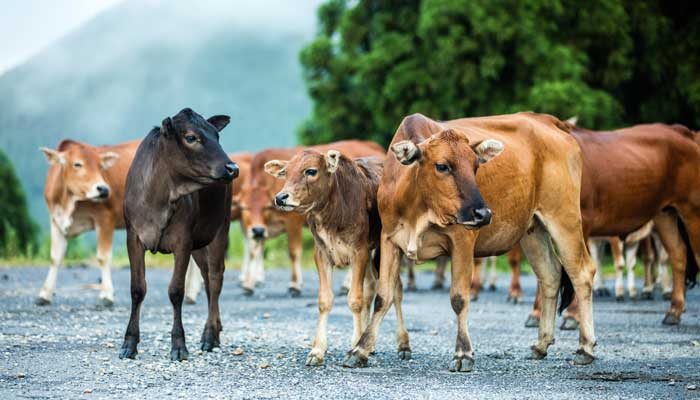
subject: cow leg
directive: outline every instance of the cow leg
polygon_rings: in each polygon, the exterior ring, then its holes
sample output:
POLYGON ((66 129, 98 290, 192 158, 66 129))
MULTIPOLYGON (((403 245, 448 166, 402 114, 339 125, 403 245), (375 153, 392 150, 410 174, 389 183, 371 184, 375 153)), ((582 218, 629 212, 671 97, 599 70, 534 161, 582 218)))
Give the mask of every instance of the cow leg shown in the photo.
MULTIPOLYGON (((477 301, 482 284, 481 274, 487 262, 487 258, 475 258, 474 261, 473 272, 470 283, 471 289, 471 301, 477 301)), ((454 278, 454 258, 453 256, 452 269, 452 275, 454 278)), ((453 280, 452 286, 454 286, 454 282, 453 280)))
POLYGON ((261 240, 252 240, 248 243, 249 245, 248 249, 249 255, 249 264, 244 276, 242 286, 244 295, 249 296, 253 294, 256 286, 256 272, 258 268, 263 270, 264 246, 264 242, 261 240))
POLYGON ((51 265, 44 283, 35 302, 38 305, 48 305, 51 303, 56 285, 57 274, 59 266, 62 264, 67 248, 67 239, 53 221, 51 221, 51 248, 50 252, 51 260, 51 265))
POLYGON ((377 291, 375 298, 374 311, 369 325, 360 338, 357 344, 353 349, 349 351, 343 365, 346 367, 354 368, 367 366, 368 358, 369 354, 374 348, 378 331, 382 321, 394 300, 395 286, 399 281, 401 252, 399 248, 394 245, 386 235, 382 233, 380 241, 380 252, 381 266, 379 272, 379 279, 377 291))
POLYGON ((225 256, 228 245, 228 224, 220 229, 220 231, 212 242, 206 247, 208 276, 208 316, 202 336, 201 343, 201 351, 211 351, 215 348, 220 347, 220 334, 222 327, 220 316, 219 299, 223 284, 225 268, 225 256))
POLYGON ((114 292, 111 273, 112 250, 113 236, 115 227, 113 223, 98 220, 96 224, 97 248, 97 258, 101 273, 101 287, 99 297, 100 305, 107 307, 112 307, 114 300, 114 292))
MULTIPOLYGON (((369 263, 369 253, 361 250, 356 253, 351 266, 352 279, 351 286, 347 299, 349 308, 353 315, 353 334, 351 342, 351 346, 355 346, 359 340, 362 333, 362 329, 364 324, 362 316, 364 301, 364 290, 366 270, 369 263)), ((365 248, 365 245, 358 245, 359 250, 365 248)))
POLYGON ((559 258, 567 275, 569 276, 575 292, 575 298, 578 302, 579 342, 579 348, 573 362, 579 365, 590 364, 593 360, 593 349, 596 343, 594 330, 592 300, 592 283, 595 272, 595 266, 590 257, 582 234, 581 219, 572 214, 565 213, 553 218, 544 220, 545 225, 558 249, 559 258))
POLYGON ((434 282, 431 288, 433 290, 440 290, 444 288, 445 274, 447 263, 449 258, 445 256, 439 256, 436 261, 437 266, 435 271, 434 282))
POLYGON ((197 263, 192 257, 189 263, 185 280, 185 298, 184 300, 185 304, 195 304, 200 290, 202 285, 203 280, 200 273, 198 273, 199 268, 197 263))
MULTIPOLYGON (((378 251, 375 251, 371 261, 367 264, 364 279, 363 298, 362 321, 362 325, 360 335, 368 328, 371 311, 371 307, 377 291, 378 269, 380 260, 378 251)), ((357 344, 354 340, 353 342, 353 346, 357 344)))
POLYGON ((490 264, 489 262, 488 282, 488 287, 489 291, 495 291, 496 289, 497 277, 497 256, 495 256, 489 257, 490 264))
POLYGON ((642 260, 644 268, 644 285, 642 291, 641 298, 645 300, 651 300, 653 296, 655 278, 655 274, 654 270, 657 269, 656 256, 655 258, 653 247, 653 240, 652 236, 647 236, 642 243, 642 260))
POLYGON ((302 225, 298 224, 288 224, 287 230, 289 255, 292 265, 291 281, 289 287, 289 292, 292 297, 298 297, 301 295, 302 281, 301 256, 302 256, 302 225))
MULTIPOLYGON (((533 308, 532 312, 528 316, 525 322, 525 328, 535 328, 539 327, 542 313, 542 297, 539 280, 536 287, 535 300, 534 298, 533 308)), ((523 249, 527 255, 527 251, 523 249)), ((532 261, 529 262, 532 264, 532 261)))
POLYGON ((594 262, 596 267, 596 273, 594 277, 593 286, 593 291, 594 295, 602 297, 604 295, 603 291, 604 287, 602 276, 603 272, 600 258, 598 242, 590 238, 587 242, 588 247, 591 258, 594 262))
POLYGON ((561 266, 551 246, 551 240, 548 233, 539 221, 536 221, 533 230, 525 235, 521 240, 520 244, 536 275, 538 283, 536 306, 525 325, 531 322, 535 327, 539 327, 538 342, 532 348, 531 358, 540 359, 546 357, 548 347, 554 343, 554 326, 556 314, 557 297, 561 279, 561 266))
POLYGON ((415 263, 413 260, 409 260, 404 257, 406 261, 407 271, 407 283, 406 292, 413 292, 417 291, 416 279, 415 274, 415 263))
MULTIPOLYGON (((399 358, 403 360, 410 360, 412 354, 409 342, 408 332, 405 326, 402 309, 403 289, 401 279, 399 274, 394 286, 394 295, 393 302, 395 309, 397 320, 397 349, 399 358)), ((373 347, 370 351, 374 351, 373 347)))
POLYGON ((174 251, 175 264, 168 290, 168 294, 173 310, 173 323, 171 333, 171 350, 170 357, 172 361, 182 361, 188 359, 189 353, 186 347, 184 328, 182 324, 182 305, 184 298, 184 282, 191 255, 191 249, 184 247, 174 251))
POLYGON ((509 289, 508 299, 515 304, 522 303, 522 290, 519 277, 520 277, 521 254, 521 250, 519 245, 518 245, 508 253, 508 260, 511 271, 511 281, 509 289))
POLYGON ((470 297, 470 285, 473 289, 475 282, 473 279, 475 264, 473 255, 474 251, 475 237, 469 237, 466 243, 453 243, 452 262, 452 282, 450 290, 450 300, 452 308, 457 317, 457 335, 454 355, 449 367, 450 372, 472 372, 474 364, 474 353, 468 330, 468 312, 470 297))
POLYGON ((657 281, 660 283, 664 300, 671 300, 672 291, 670 277, 668 273, 668 268, 669 256, 662 244, 660 239, 656 233, 653 237, 653 242, 656 249, 656 267, 658 276, 657 281))
MULTIPOLYGON (((333 266, 316 250, 314 256, 319 277, 318 307, 319 313, 316 330, 316 335, 314 340, 312 349, 307 358, 306 363, 307 366, 318 366, 323 365, 325 355, 327 348, 327 320, 333 304, 332 278, 333 266)), ((348 298, 350 298, 353 294, 352 288, 348 298)))
POLYGON ((627 245, 625 249, 625 262, 627 270, 627 288, 629 295, 630 299, 637 299, 637 291, 635 283, 634 268, 636 264, 637 260, 637 251, 639 246, 639 242, 633 243, 627 245))
POLYGON ((654 218, 654 223, 662 243, 667 252, 672 269, 673 284, 670 307, 663 320, 663 324, 668 325, 676 325, 680 323, 681 315, 684 311, 685 307, 685 279, 686 257, 686 246, 682 239, 678 226, 677 216, 667 213, 663 213, 654 218))
POLYGON ((119 358, 129 358, 134 359, 137 354, 137 345, 140 339, 140 333, 139 322, 141 305, 146 295, 147 287, 145 276, 145 250, 143 246, 135 233, 127 228, 127 247, 130 264, 131 294, 131 313, 125 334, 124 341, 119 354, 119 358))
POLYGON ((350 289, 352 285, 352 278, 353 274, 352 269, 351 269, 346 272, 346 273, 343 279, 343 280, 339 294, 339 296, 346 296, 350 291, 350 289))
POLYGON ((249 240, 244 230, 243 235, 243 258, 241 268, 241 272, 239 276, 239 284, 242 286, 245 281, 251 267, 251 254, 249 250, 249 240))
POLYGON ((615 272, 615 296, 617 301, 623 301, 625 292, 624 287, 624 270, 626 265, 624 255, 624 243, 618 238, 611 238, 609 239, 615 272))

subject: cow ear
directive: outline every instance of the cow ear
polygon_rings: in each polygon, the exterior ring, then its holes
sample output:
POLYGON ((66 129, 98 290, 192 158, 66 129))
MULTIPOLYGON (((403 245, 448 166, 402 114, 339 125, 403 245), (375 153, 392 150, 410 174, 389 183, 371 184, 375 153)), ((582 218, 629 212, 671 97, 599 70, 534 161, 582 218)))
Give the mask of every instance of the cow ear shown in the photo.
POLYGON ((264 168, 265 172, 276 178, 280 179, 284 179, 286 176, 286 171, 287 161, 277 160, 272 160, 265 163, 264 168))
POLYGON ((480 164, 484 164, 500 154, 504 149, 503 143, 497 140, 493 139, 488 139, 483 141, 474 143, 471 146, 473 150, 476 154, 478 158, 480 164))
POLYGON ((119 157, 120 156, 116 153, 112 152, 108 152, 100 154, 101 160, 100 165, 101 169, 105 170, 113 166, 116 162, 119 157))
POLYGON ((65 164, 65 159, 64 154, 56 150, 44 147, 40 147, 39 150, 43 152, 47 159, 50 164, 65 164))
POLYGON ((223 130, 229 123, 230 121, 230 117, 226 115, 217 115, 210 117, 207 121, 215 127, 219 132, 223 130))
POLYGON ((421 158, 421 151, 419 147, 413 142, 408 140, 404 140, 396 143, 390 147, 399 162, 404 165, 409 165, 417 161, 421 158))
POLYGON ((340 152, 336 150, 329 150, 326 155, 325 158, 328 172, 332 174, 335 173, 338 167, 339 162, 340 158, 340 152))
POLYGON ((174 134, 174 130, 172 120, 170 117, 166 117, 162 122, 161 132, 163 133, 164 137, 169 138, 174 134))

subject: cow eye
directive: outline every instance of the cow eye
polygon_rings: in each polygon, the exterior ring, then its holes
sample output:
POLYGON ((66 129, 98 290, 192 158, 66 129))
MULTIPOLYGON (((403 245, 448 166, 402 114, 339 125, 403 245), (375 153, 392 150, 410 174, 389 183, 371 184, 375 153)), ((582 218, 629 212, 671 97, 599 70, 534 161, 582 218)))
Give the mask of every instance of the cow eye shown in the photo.
POLYGON ((78 169, 82 168, 83 164, 80 162, 74 162, 73 165, 74 168, 78 169))
POLYGON ((436 162, 435 167, 438 172, 443 172, 441 173, 447 172, 450 170, 449 166, 446 164, 437 163, 436 162))
POLYGON ((309 168, 310 169, 306 169, 304 172, 306 176, 310 176, 311 177, 316 176, 317 173, 317 169, 309 168))
POLYGON ((192 144, 197 141, 197 137, 194 135, 189 134, 191 135, 185 135, 185 140, 188 144, 192 144))

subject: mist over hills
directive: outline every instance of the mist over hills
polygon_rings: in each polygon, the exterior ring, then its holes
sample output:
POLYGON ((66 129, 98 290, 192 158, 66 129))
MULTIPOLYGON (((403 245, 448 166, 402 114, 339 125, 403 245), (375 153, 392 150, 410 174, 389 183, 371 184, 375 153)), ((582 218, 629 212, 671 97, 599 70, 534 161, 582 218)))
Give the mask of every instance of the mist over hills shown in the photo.
POLYGON ((232 122, 222 133, 221 140, 225 151, 256 150, 271 146, 294 145, 296 128, 310 110, 298 60, 298 52, 314 33, 316 8, 321 0, 307 1, 266 0, 257 2, 212 0, 193 3, 146 0, 121 3, 99 15, 22 65, 0 76, 0 147, 8 153, 27 191, 32 214, 42 226, 47 226, 47 215, 43 198, 43 188, 47 164, 38 146, 55 147, 62 138, 70 138, 95 144, 111 144, 145 136, 151 127, 185 107, 190 107, 207 117, 214 114, 229 114, 232 122))

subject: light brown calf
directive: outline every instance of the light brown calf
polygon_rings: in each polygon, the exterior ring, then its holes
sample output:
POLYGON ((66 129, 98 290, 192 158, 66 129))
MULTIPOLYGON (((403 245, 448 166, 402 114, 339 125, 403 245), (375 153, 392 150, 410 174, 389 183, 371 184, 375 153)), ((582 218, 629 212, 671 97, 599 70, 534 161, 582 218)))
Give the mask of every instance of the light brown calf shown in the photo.
MULTIPOLYGON (((543 358, 553 341, 555 312, 559 287, 563 282, 562 305, 567 305, 573 295, 571 284, 581 305, 580 347, 573 361, 578 364, 592 363, 595 340, 592 314, 591 291, 595 267, 587 251, 582 230, 580 195, 582 161, 580 149, 562 122, 551 116, 528 113, 437 122, 419 114, 404 118, 394 137, 378 193, 378 205, 382 221, 380 277, 372 319, 356 346, 350 351, 344 365, 350 367, 365 366, 375 343, 380 324, 392 303, 401 303, 394 296, 401 252, 416 260, 425 260, 448 254, 452 259, 451 305, 457 317, 457 335, 454 355, 449 371, 472 371, 474 352, 468 330, 468 311, 474 258, 502 254, 514 247, 519 241, 543 288, 543 318, 537 343, 532 349, 533 358, 543 358)), ((398 349, 404 354, 410 347, 406 336, 398 349)))
POLYGON ((36 301, 37 305, 46 305, 51 303, 55 289, 58 269, 63 261, 67 247, 67 240, 84 232, 95 229, 97 234, 97 260, 101 270, 101 284, 99 298, 102 305, 109 306, 113 304, 113 288, 111 276, 112 242, 115 229, 124 229, 123 200, 126 175, 140 141, 133 141, 113 146, 94 146, 70 140, 62 140, 56 149, 40 148, 50 163, 45 185, 45 198, 50 216, 51 242, 51 264, 47 277, 36 301))
MULTIPOLYGON (((312 150, 307 150, 295 155, 290 161, 272 160, 265 164, 266 171, 273 176, 287 180, 275 199, 276 208, 286 212, 295 211, 305 216, 315 240, 315 259, 319 276, 319 287, 318 298, 319 316, 314 343, 306 362, 306 366, 317 366, 323 364, 327 346, 327 320, 333 303, 332 274, 334 267, 351 266, 352 281, 347 302, 353 315, 353 333, 351 345, 355 345, 368 322, 371 306, 375 293, 379 255, 375 252, 374 263, 370 262, 372 252, 377 246, 381 227, 376 200, 376 194, 383 167, 382 159, 375 157, 350 159, 335 150, 328 150, 325 154, 312 150)), ((400 328, 405 330, 399 306, 397 312, 400 328)))

